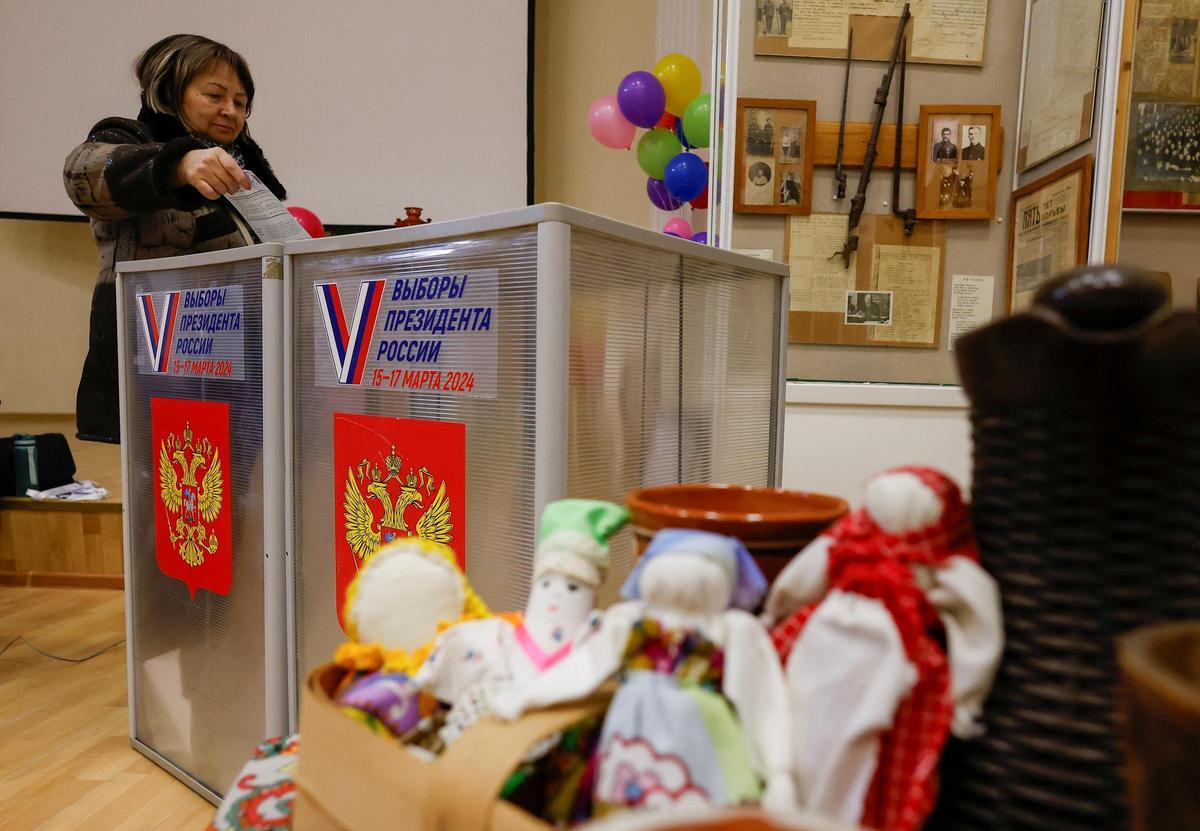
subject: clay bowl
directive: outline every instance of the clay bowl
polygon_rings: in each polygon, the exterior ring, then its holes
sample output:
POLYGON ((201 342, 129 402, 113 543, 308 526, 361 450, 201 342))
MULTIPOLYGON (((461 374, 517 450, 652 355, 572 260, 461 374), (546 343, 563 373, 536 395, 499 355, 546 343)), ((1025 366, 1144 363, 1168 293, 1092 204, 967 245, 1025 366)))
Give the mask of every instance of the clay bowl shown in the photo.
POLYGON ((656 532, 665 528, 688 528, 713 532, 741 539, 769 580, 773 580, 792 557, 830 525, 847 514, 849 507, 845 500, 831 495, 739 485, 705 484, 677 484, 645 488, 631 492, 626 497, 639 556, 656 532))

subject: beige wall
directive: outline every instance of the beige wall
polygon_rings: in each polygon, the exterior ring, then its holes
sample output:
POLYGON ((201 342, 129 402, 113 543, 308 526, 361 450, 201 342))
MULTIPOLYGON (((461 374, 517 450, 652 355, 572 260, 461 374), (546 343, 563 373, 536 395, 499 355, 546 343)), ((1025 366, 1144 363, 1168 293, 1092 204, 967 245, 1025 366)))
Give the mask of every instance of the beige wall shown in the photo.
POLYGON ((649 204, 645 195, 645 175, 637 165, 633 151, 614 150, 603 147, 590 136, 586 115, 592 102, 600 96, 614 94, 621 77, 635 69, 652 67, 655 60, 656 3, 645 0, 607 0, 601 4, 571 0, 543 0, 536 4, 535 73, 535 202, 558 201, 644 227, 649 221, 649 204))
POLYGON ((7 413, 74 413, 75 393, 87 346, 91 294, 98 272, 97 253, 87 223, 0 219, 0 411, 7 413))

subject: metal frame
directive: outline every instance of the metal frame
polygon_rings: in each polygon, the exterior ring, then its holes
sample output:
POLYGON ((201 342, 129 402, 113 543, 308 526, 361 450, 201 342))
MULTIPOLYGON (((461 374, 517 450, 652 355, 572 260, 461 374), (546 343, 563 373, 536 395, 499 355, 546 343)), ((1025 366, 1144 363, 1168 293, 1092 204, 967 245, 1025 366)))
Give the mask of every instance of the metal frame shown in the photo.
POLYGON ((290 310, 293 277, 291 256, 284 256, 283 294, 284 298, 283 321, 283 391, 284 497, 285 593, 286 685, 288 732, 293 733, 299 730, 297 644, 296 640, 295 579, 296 561, 294 555, 295 548, 293 491, 294 487, 293 400, 293 375, 294 371, 292 321, 290 310))
POLYGON ((569 350, 561 346, 569 341, 571 290, 569 277, 571 272, 571 226, 560 222, 538 223, 537 285, 535 409, 534 516, 539 518, 546 503, 566 496, 568 480, 567 440, 569 425, 569 387, 570 381, 569 350))
POLYGON ((292 256, 305 254, 369 248, 387 245, 408 245, 547 223, 560 223, 646 245, 697 259, 744 268, 752 260, 755 270, 779 277, 788 275, 787 265, 747 257, 730 251, 696 243, 631 225, 558 203, 546 203, 529 207, 472 218, 368 232, 360 234, 299 241, 284 244, 284 253, 292 256))
POLYGON ((283 400, 284 337, 282 323, 284 312, 283 257, 262 257, 262 352, 263 374, 262 400, 264 428, 263 456, 264 564, 264 682, 266 701, 264 725, 268 737, 290 733, 288 696, 291 684, 286 674, 288 662, 286 624, 287 591, 285 561, 285 506, 288 502, 284 481, 284 442, 286 412, 283 400), (276 338, 265 337, 268 332, 279 333, 276 338))
MULTIPOLYGON (((278 634, 286 598, 284 583, 285 573, 281 529, 267 521, 272 504, 285 497, 285 491, 273 496, 267 479, 269 470, 279 470, 285 432, 279 395, 279 369, 284 357, 282 339, 275 342, 265 336, 272 325, 279 332, 283 307, 282 280, 266 280, 263 274, 263 407, 264 429, 263 467, 264 485, 264 728, 268 734, 281 733, 288 724, 286 703, 279 697, 288 691, 289 678, 277 675, 287 662, 287 644, 278 634), (269 628, 272 620, 277 631, 274 638, 269 628)), ((124 275, 271 258, 285 262, 283 244, 269 243, 247 247, 175 257, 116 263, 116 292, 119 409, 121 446, 129 447, 128 378, 129 367, 125 330, 126 320, 123 301, 124 275)), ((219 805, 222 796, 137 738, 137 697, 133 694, 135 678, 133 612, 135 589, 129 577, 132 573, 130 518, 130 475, 128 453, 121 452, 123 553, 126 644, 127 701, 130 745, 214 805, 219 805)))

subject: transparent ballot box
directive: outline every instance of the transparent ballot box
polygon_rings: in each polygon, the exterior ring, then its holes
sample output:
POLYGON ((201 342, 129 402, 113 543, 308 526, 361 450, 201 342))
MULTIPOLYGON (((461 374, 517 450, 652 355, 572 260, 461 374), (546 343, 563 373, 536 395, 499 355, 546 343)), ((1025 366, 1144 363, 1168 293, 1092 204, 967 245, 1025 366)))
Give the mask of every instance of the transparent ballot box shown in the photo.
MULTIPOLYGON (((773 485, 779 483, 783 394, 781 354, 787 315, 787 268, 601 218, 554 203, 472 219, 287 244, 287 415, 290 651, 294 683, 328 660, 346 636, 340 618, 346 587, 376 546, 400 535, 441 538, 453 548, 474 588, 495 611, 523 608, 531 573, 537 518, 544 503, 566 496, 621 501, 629 490, 643 486, 688 481, 773 485)), ((610 603, 634 559, 633 537, 625 531, 613 541, 611 568, 600 600, 610 603)))
POLYGON ((214 802, 262 740, 287 730, 282 407, 283 248, 279 245, 262 245, 230 251, 117 264, 118 333, 130 735, 135 747, 214 802))

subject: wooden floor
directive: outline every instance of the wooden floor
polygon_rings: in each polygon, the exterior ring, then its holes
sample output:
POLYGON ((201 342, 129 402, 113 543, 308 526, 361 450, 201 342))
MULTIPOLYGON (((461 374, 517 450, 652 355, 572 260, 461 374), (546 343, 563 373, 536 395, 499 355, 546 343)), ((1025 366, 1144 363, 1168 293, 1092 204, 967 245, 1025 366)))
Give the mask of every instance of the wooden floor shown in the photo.
MULTIPOLYGON (((0 656, 0 831, 33 831, 37 829, 85 829, 92 831, 151 829, 204 829, 215 813, 212 806, 130 747, 128 736, 125 648, 123 644, 84 664, 68 664, 40 656, 20 641, 0 656)), ((123 592, 106 590, 16 588, 0 587, 0 649, 18 635, 30 639, 38 648, 61 656, 83 657, 124 638, 123 592)))

